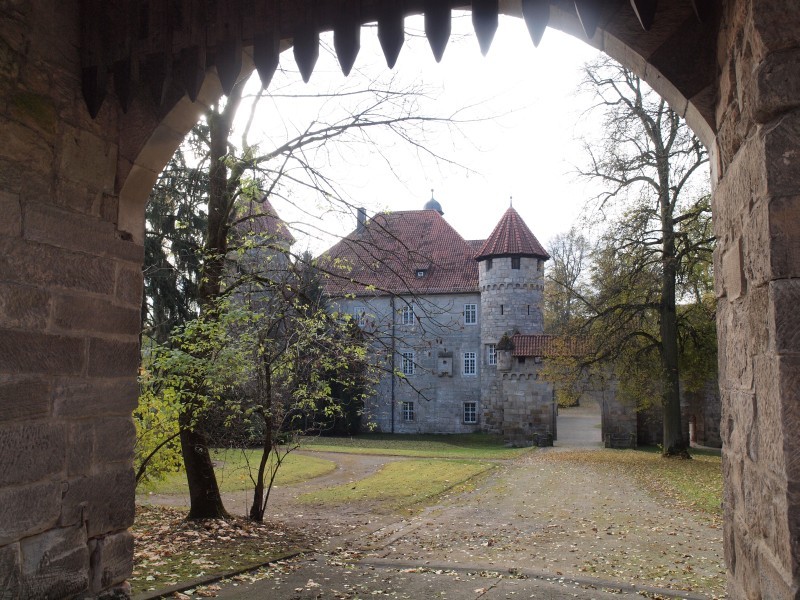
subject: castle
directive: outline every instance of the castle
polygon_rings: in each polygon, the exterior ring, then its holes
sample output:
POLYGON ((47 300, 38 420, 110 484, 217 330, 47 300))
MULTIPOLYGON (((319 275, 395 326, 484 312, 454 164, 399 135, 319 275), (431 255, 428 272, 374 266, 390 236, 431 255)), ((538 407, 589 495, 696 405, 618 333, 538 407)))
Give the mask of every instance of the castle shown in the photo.
POLYGON ((553 443, 556 412, 553 386, 539 377, 542 359, 553 349, 553 338, 544 335, 543 316, 544 264, 550 257, 515 209, 510 206, 486 240, 466 240, 444 219, 441 205, 432 198, 422 209, 378 214, 370 219, 360 210, 356 229, 323 254, 330 269, 339 274, 326 280, 326 292, 339 311, 348 313, 376 340, 375 349, 380 355, 383 376, 365 411, 379 431, 398 433, 459 433, 485 431, 500 434, 517 443, 553 443))

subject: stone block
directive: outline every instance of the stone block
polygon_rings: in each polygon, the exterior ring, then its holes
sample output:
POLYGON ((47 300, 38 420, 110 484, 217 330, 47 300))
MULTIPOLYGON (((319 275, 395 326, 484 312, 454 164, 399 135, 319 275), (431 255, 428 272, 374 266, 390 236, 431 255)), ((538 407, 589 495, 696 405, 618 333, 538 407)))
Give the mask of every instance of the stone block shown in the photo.
POLYGON ((61 491, 61 484, 57 482, 47 482, 38 484, 4 488, 0 488, 0 518, 0 546, 14 542, 20 539, 49 529, 57 523, 60 511, 61 491))
POLYGON ((21 597, 21 561, 19 543, 15 543, 0 547, 0 600, 12 600, 21 597))
POLYGON ((89 590, 89 556, 85 529, 79 525, 74 527, 58 528, 21 540, 20 549, 22 560, 22 598, 68 598, 89 590))
POLYGON ((9 116, 15 121, 41 134, 46 139, 53 140, 57 128, 56 124, 58 115, 52 98, 25 90, 15 90, 9 95, 8 102, 9 116))
POLYGON ((114 182, 116 171, 117 150, 116 146, 86 130, 67 127, 61 137, 59 145, 59 173, 66 174, 74 181, 78 181, 96 189, 110 191, 114 189, 114 182), (86 165, 91 165, 92 169, 87 169, 86 165))
POLYGON ((800 321, 797 317, 800 304, 800 279, 784 279, 771 282, 769 287, 770 293, 769 320, 769 331, 773 331, 773 351, 779 354, 790 353, 800 353, 800 321))
POLYGON ((104 464, 119 462, 123 462, 126 466, 131 464, 133 459, 133 449, 135 441, 135 429, 132 419, 128 417, 106 418, 94 421, 94 454, 97 460, 102 460, 104 464))
POLYGON ((770 200, 769 209, 769 228, 770 240, 769 249, 772 277, 776 279, 793 278, 800 278, 800 195, 784 197, 775 197, 770 200))
POLYGON ((107 377, 119 377, 136 375, 140 359, 139 341, 122 341, 93 338, 89 340, 88 365, 88 376, 107 377))
POLYGON ((765 164, 767 176, 768 192, 770 196, 792 196, 800 194, 800 107, 782 116, 774 122, 765 126, 764 141, 765 164))
POLYGON ((88 536, 92 538, 129 528, 133 524, 134 512, 135 479, 132 467, 122 467, 95 473, 89 476, 73 478, 68 481, 63 498, 61 517, 58 524, 67 526, 86 522, 88 536))
POLYGON ((115 585, 123 582, 132 574, 134 543, 133 536, 128 530, 119 533, 95 539, 89 540, 90 564, 90 590, 95 594, 115 585))
POLYGON ((62 471, 64 467, 66 451, 66 434, 64 426, 50 422, 29 422, 21 424, 10 424, 0 427, 0 486, 16 485, 37 482, 62 471))
POLYGON ((22 124, 0 117, 0 126, 3 132, 3 142, 0 146, 0 159, 6 159, 19 162, 26 165, 26 172, 32 176, 36 174, 46 178, 48 174, 52 172, 54 161, 54 151, 52 145, 37 131, 22 124))
POLYGON ((141 328, 141 316, 140 309, 121 307, 103 299, 83 296, 65 295, 54 296, 53 324, 56 328, 73 332, 79 331, 95 333, 104 333, 138 335, 141 328))
POLYGON ((73 478, 84 475, 89 475, 94 467, 95 460, 94 427, 91 422, 82 422, 70 424, 67 428, 68 441, 66 457, 66 474, 68 478, 73 478))
POLYGON ((734 300, 746 293, 747 285, 743 262, 743 252, 741 240, 740 239, 733 242, 730 247, 722 252, 722 267, 721 276, 726 296, 731 300, 734 300))
POLYGON ((117 233, 113 224, 85 214, 71 212, 48 204, 31 203, 24 207, 24 235, 26 239, 58 247, 87 253, 98 256, 109 256, 140 265, 144 259, 143 246, 120 238, 117 233))
POLYGON ((100 416, 129 416, 136 407, 139 389, 135 373, 129 373, 128 377, 122 378, 102 380, 86 380, 80 379, 59 381, 55 387, 54 396, 54 414, 58 416, 81 418, 87 415, 100 416))
POLYGON ((777 116, 800 106, 800 49, 793 48, 769 54, 757 68, 756 77, 754 116, 760 123, 765 123, 777 116))
POLYGON ((49 416, 51 411, 50 384, 44 380, 24 378, 0 378, 0 423, 23 419, 36 419, 49 416))
POLYGON ((44 287, 52 286, 76 289, 102 294, 113 294, 115 281, 115 265, 113 260, 69 251, 35 243, 21 242, 19 238, 0 237, 0 280, 44 287))
POLYGON ((115 296, 119 302, 141 309, 143 290, 143 277, 141 268, 131 268, 123 265, 119 265, 116 275, 115 296))
POLYGON ((84 363, 85 344, 84 339, 34 332, 0 329, 0 373, 40 373, 52 375, 77 375, 82 371, 84 363))
POLYGON ((18 195, 5 192, 0 192, 0 213, 3 217, 0 221, 0 235, 15 237, 21 235, 21 227, 22 221, 20 204, 18 195))
POLYGON ((800 481, 800 437, 798 433, 800 429, 800 353, 778 357, 778 383, 782 430, 785 474, 789 481, 800 481))
POLYGON ((23 329, 42 329, 46 327, 50 309, 49 302, 50 296, 46 291, 35 287, 10 283, 0 283, 0 326, 23 329))

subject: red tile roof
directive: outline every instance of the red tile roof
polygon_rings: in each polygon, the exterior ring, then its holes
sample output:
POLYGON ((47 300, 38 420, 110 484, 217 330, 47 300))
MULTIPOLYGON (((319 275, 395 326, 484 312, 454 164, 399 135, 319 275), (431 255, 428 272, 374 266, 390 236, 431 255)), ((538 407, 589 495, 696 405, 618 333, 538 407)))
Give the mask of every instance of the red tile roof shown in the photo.
POLYGON ((475 255, 476 261, 485 258, 503 256, 532 256, 546 259, 550 257, 517 212, 512 207, 507 210, 494 230, 475 255))
POLYGON ((333 296, 348 294, 456 293, 478 291, 478 264, 473 258, 474 250, 436 210, 413 210, 379 214, 368 220, 363 229, 354 231, 322 255, 321 262, 322 268, 335 273, 326 280, 326 292, 333 296), (419 270, 425 270, 424 276, 416 276, 419 270))
POLYGON ((512 356, 519 357, 577 356, 586 354, 586 345, 584 339, 546 335, 525 335, 517 334, 512 337, 513 349, 512 356))

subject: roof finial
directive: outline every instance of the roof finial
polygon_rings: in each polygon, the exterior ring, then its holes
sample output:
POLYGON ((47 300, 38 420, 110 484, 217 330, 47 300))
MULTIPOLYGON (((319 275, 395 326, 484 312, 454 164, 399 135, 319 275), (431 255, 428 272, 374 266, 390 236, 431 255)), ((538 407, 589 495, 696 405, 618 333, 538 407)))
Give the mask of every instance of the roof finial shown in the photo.
POLYGON ((512 208, 513 208, 513 195, 510 195, 509 198, 509 207, 512 208))
POLYGON ((434 188, 431 188, 431 199, 434 199, 434 188))

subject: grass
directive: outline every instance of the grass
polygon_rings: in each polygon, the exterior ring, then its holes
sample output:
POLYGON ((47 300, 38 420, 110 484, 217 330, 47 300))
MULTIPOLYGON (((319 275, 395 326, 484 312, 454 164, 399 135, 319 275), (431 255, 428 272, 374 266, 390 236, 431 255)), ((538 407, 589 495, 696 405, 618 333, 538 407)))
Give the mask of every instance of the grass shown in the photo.
POLYGON ((490 470, 495 465, 476 461, 429 459, 400 461, 386 464, 376 473, 358 481, 304 494, 298 498, 301 503, 343 504, 359 501, 371 501, 379 503, 380 510, 392 511, 411 508, 421 503, 429 501, 456 487, 461 486, 477 476, 490 470))
POLYGON ((356 437, 346 438, 324 437, 307 437, 302 439, 301 446, 303 450, 364 454, 402 456, 420 458, 442 458, 487 460, 510 459, 517 457, 524 453, 531 451, 531 448, 517 448, 507 447, 502 437, 485 434, 418 435, 400 434, 363 434, 356 437))
MULTIPOLYGON (((706 514, 716 519, 721 519, 722 481, 721 456, 713 451, 692 450, 692 460, 662 457, 657 447, 632 450, 608 450, 574 453, 574 459, 586 463, 593 463, 621 470, 635 478, 637 482, 661 501, 706 514)), ((560 453, 559 459, 570 460, 570 453, 560 453)))
MULTIPOLYGON (((257 471, 262 450, 254 449, 241 450, 233 449, 231 450, 212 450, 212 456, 219 485, 222 492, 228 492, 253 489, 253 484, 249 475, 251 467, 254 477, 257 471)), ((285 459, 276 477, 276 485, 290 485, 332 472, 336 467, 335 463, 321 458, 294 453, 290 453, 285 459)), ((137 491, 158 494, 188 494, 185 472, 181 471, 168 475, 164 480, 141 484, 137 491)))

